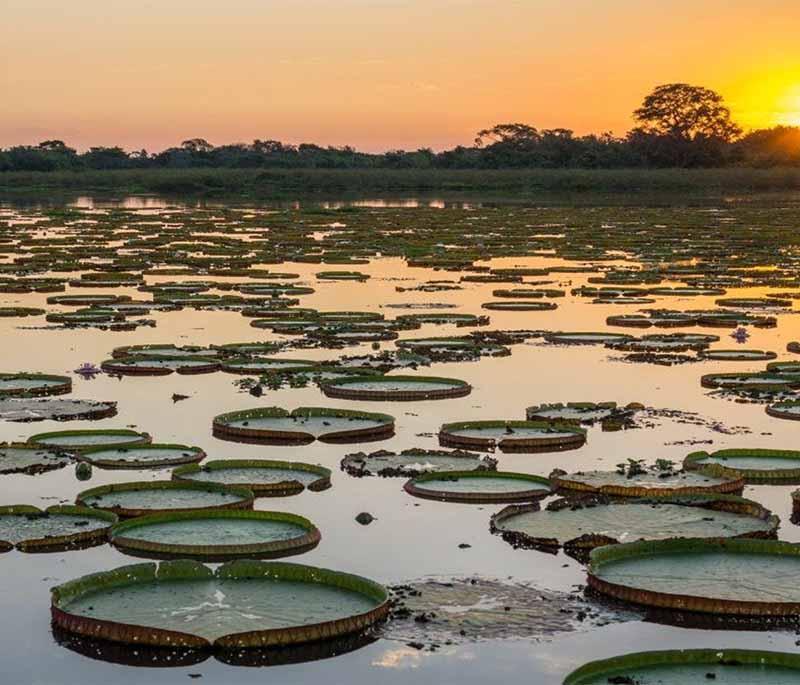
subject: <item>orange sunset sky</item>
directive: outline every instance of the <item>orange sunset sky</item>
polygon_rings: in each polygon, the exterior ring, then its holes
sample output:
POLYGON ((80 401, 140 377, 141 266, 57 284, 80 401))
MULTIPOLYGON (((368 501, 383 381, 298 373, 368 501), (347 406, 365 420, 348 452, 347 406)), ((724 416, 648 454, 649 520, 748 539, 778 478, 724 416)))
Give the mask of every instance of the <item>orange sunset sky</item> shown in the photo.
POLYGON ((58 137, 79 148, 118 144, 128 149, 158 150, 190 137, 203 137, 216 144, 264 138, 335 145, 350 144, 365 150, 442 148, 471 143, 477 130, 504 121, 521 121, 543 128, 564 126, 580 133, 610 131, 622 135, 631 125, 630 113, 655 84, 683 81, 716 89, 725 96, 737 121, 746 128, 800 123, 800 0, 71 0, 0 0, 0 147, 58 137))

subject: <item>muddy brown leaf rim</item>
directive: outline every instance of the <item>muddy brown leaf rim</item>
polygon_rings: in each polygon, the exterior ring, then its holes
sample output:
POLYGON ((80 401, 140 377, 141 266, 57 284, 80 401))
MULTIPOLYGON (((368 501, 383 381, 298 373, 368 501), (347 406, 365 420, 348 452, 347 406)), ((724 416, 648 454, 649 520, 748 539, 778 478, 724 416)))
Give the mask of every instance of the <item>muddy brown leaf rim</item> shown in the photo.
MULTIPOLYGON (((548 508, 556 511, 566 508, 593 508, 597 506, 642 504, 647 505, 676 505, 738 514, 753 517, 766 523, 766 530, 740 534, 732 537, 739 538, 775 538, 781 519, 757 502, 733 495, 712 494, 710 495, 673 495, 656 497, 632 498, 620 500, 607 498, 601 495, 583 500, 565 499, 557 500, 549 504, 548 508)), ((503 523, 522 514, 542 511, 538 503, 511 505, 494 514, 490 520, 490 533, 499 535, 507 542, 516 548, 544 549, 577 548, 584 552, 609 544, 620 544, 619 540, 605 535, 589 533, 564 540, 552 537, 540 537, 516 530, 510 530, 502 527, 503 523)))
POLYGON ((110 469, 129 469, 156 468, 201 462, 206 456, 205 451, 200 447, 166 443, 141 443, 129 445, 113 445, 93 447, 77 451, 76 458, 80 461, 87 462, 94 466, 110 469), (154 450, 165 450, 181 452, 180 454, 156 460, 127 460, 123 458, 113 458, 114 453, 122 457, 129 450, 145 451, 154 450), (105 453, 109 453, 109 457, 101 457, 105 453))
POLYGON ((800 614, 800 602, 775 602, 726 599, 695 595, 686 595, 645 589, 605 580, 600 575, 604 567, 623 560, 663 555, 721 553, 727 555, 743 554, 752 555, 763 555, 765 562, 772 556, 797 558, 800 567, 800 546, 792 543, 766 540, 736 538, 732 539, 719 539, 680 538, 660 541, 646 541, 604 546, 591 551, 587 574, 587 581, 589 588, 604 595, 637 605, 676 611, 727 616, 770 617, 797 619, 800 614))
POLYGON ((711 667, 725 664, 763 666, 796 670, 800 679, 800 656, 794 653, 720 648, 712 649, 667 650, 632 653, 587 663, 571 673, 563 680, 563 685, 589 685, 601 680, 611 682, 610 677, 624 674, 620 673, 644 668, 694 665, 711 667))
POLYGON ((700 451, 692 452, 684 459, 683 466, 686 471, 697 471, 714 477, 741 478, 747 483, 793 482, 800 481, 800 451, 794 450, 781 450, 752 448, 742 449, 731 448, 718 450, 713 452, 700 451), (734 466, 736 458, 765 459, 786 459, 786 468, 746 468, 734 466), (725 459, 729 458, 734 461, 730 465, 717 462, 702 463, 709 458, 725 459))
POLYGON ((109 530, 118 521, 118 517, 113 513, 83 506, 61 505, 54 505, 43 510, 35 506, 29 505, 8 505, 0 507, 0 516, 41 517, 59 516, 64 517, 89 518, 101 521, 108 525, 89 530, 78 530, 74 533, 36 538, 30 538, 14 543, 4 540, 0 540, 0 552, 16 549, 23 552, 35 553, 40 552, 55 552, 98 545, 106 542, 109 530))
POLYGON ((88 489, 79 493, 76 498, 76 505, 112 512, 123 518, 130 518, 138 516, 160 513, 169 513, 216 509, 251 509, 254 501, 254 494, 250 489, 238 486, 227 486, 215 483, 180 482, 170 481, 134 481, 109 484, 88 489), (130 507, 104 506, 100 504, 89 504, 87 500, 94 497, 108 495, 119 492, 132 492, 149 490, 186 490, 209 493, 214 493, 237 496, 236 500, 223 504, 161 509, 157 507, 130 507))
POLYGON ((212 424, 214 436, 222 439, 241 442, 296 443, 306 444, 318 440, 322 442, 343 442, 376 439, 387 437, 394 433, 395 417, 385 414, 342 409, 318 407, 301 407, 291 411, 278 407, 265 407, 226 413, 216 416, 212 424), (355 429, 333 430, 317 435, 302 430, 301 426, 296 430, 275 430, 267 428, 251 428, 247 426, 231 426, 236 421, 269 418, 311 418, 314 417, 354 420, 359 419, 371 421, 376 425, 355 429))
POLYGON ((124 566, 113 570, 83 576, 51 589, 51 614, 55 625, 71 633, 128 644, 170 647, 186 647, 204 650, 228 650, 265 648, 316 642, 362 632, 386 618, 389 611, 388 591, 381 585, 364 577, 327 569, 291 563, 242 560, 228 562, 214 570, 190 559, 124 566), (328 585, 362 594, 374 602, 375 606, 367 612, 325 622, 229 634, 212 641, 190 633, 168 630, 157 627, 102 620, 70 613, 68 607, 71 602, 87 595, 130 585, 205 580, 212 578, 302 582, 328 585))
POLYGON ((473 470, 471 471, 442 471, 423 474, 408 480, 403 489, 410 495, 421 498, 447 502, 478 503, 527 502, 545 497, 552 493, 550 479, 531 474, 503 471, 473 470), (473 491, 438 490, 420 486, 426 482, 437 481, 474 479, 478 486, 482 478, 504 479, 527 482, 532 486, 528 489, 509 492, 482 492, 478 489, 473 491))
POLYGON ((203 561, 222 561, 238 558, 275 558, 304 553, 316 547, 321 539, 321 531, 308 519, 291 513, 274 511, 228 510, 209 510, 203 511, 155 514, 126 520, 113 526, 108 533, 110 544, 133 555, 159 559, 179 558, 191 558, 203 561), (208 520, 251 521, 273 521, 291 524, 301 528, 303 533, 287 539, 239 544, 227 544, 223 541, 210 544, 197 544, 190 541, 183 543, 166 543, 129 536, 131 531, 157 525, 187 521, 203 522, 208 520))
POLYGON ((344 399, 383 401, 417 401, 465 397, 471 393, 472 387, 468 382, 459 379, 427 376, 396 375, 387 376, 377 375, 363 376, 322 381, 320 387, 324 394, 329 397, 344 399), (400 390, 353 388, 349 386, 371 382, 376 383, 390 383, 407 384, 409 387, 400 390), (414 389, 414 383, 436 384, 443 387, 432 389, 414 389))
POLYGON ((300 480, 289 480, 273 483, 249 483, 245 487, 250 490, 257 496, 281 496, 297 494, 308 488, 309 491, 318 492, 325 490, 331 486, 331 470, 321 466, 302 462, 261 459, 227 459, 207 461, 202 465, 194 464, 178 467, 172 471, 172 480, 186 482, 201 482, 191 476, 204 472, 209 473, 231 469, 276 469, 302 472, 317 475, 317 479, 305 485, 300 480))

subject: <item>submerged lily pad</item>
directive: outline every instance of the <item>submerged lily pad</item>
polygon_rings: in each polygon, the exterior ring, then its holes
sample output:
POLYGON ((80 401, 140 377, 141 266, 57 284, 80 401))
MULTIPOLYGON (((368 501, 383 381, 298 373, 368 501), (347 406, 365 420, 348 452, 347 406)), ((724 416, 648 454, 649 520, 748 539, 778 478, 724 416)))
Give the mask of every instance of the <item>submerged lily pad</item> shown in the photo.
POLYGON ((0 506, 0 551, 7 551, 14 548, 26 552, 62 551, 67 549, 91 546, 105 543, 109 528, 117 521, 117 517, 113 514, 83 507, 65 506, 52 506, 45 510, 29 505, 0 506))
POLYGON ((584 552, 599 546, 643 540, 659 540, 680 537, 707 538, 736 537, 774 537, 780 521, 758 503, 737 497, 720 495, 695 495, 613 501, 603 497, 584 500, 556 500, 543 509, 537 504, 506 507, 491 518, 491 529, 515 547, 555 550, 563 546, 570 552, 584 552))
POLYGON ((121 469, 134 469, 162 467, 199 462, 205 458, 206 454, 201 448, 177 444, 154 443, 128 446, 101 446, 82 450, 77 456, 80 460, 102 468, 121 469))
POLYGON ((494 471, 498 461, 490 457, 457 450, 449 451, 412 448, 399 453, 380 451, 369 454, 362 453, 348 454, 341 460, 340 467, 354 477, 374 476, 389 477, 412 477, 431 472, 481 470, 494 471))
POLYGON ((693 495, 714 493, 729 494, 741 492, 745 482, 740 478, 736 478, 706 474, 700 472, 648 470, 642 473, 630 474, 617 471, 588 471, 569 474, 551 474, 554 489, 572 492, 597 493, 611 496, 634 497, 669 496, 674 494, 693 495))
POLYGON ((439 439, 441 445, 473 449, 491 449, 498 448, 504 451, 514 452, 546 452, 570 450, 582 446, 586 440, 586 431, 573 425, 542 421, 515 421, 473 421, 445 424, 440 428, 439 439))
POLYGON ((200 649, 245 649, 310 642, 363 631, 385 617, 389 609, 387 592, 383 587, 365 578, 319 568, 279 562, 233 561, 213 570, 196 562, 182 560, 157 564, 139 564, 83 577, 52 588, 52 616, 55 624, 69 631, 129 644, 194 647, 200 649))
POLYGON ((796 618, 800 617, 800 585, 785 582, 800 573, 800 545, 768 540, 720 539, 677 539, 632 543, 602 547, 592 552, 588 575, 589 586, 600 593, 640 605, 712 614, 796 618))
POLYGON ((644 409, 643 405, 636 403, 631 403, 623 407, 618 406, 616 402, 603 402, 599 403, 583 402, 570 402, 535 405, 527 408, 525 417, 530 421, 548 421, 592 425, 599 422, 610 427, 617 424, 621 427, 631 425, 633 417, 637 412, 644 409))
POLYGON ((299 408, 290 412, 279 407, 268 407, 227 413, 215 417, 212 428, 216 438, 240 442, 250 442, 262 444, 308 443, 318 440, 325 442, 356 442, 385 439, 394 433, 394 419, 390 415, 329 408, 299 408))
POLYGON ((94 430, 82 430, 60 431, 36 434, 28 438, 27 442, 32 445, 47 447, 64 451, 80 451, 100 447, 128 447, 136 445, 142 445, 150 443, 151 437, 147 434, 128 429, 98 429, 94 430))
POLYGON ((632 684, 686 685, 690 683, 714 682, 723 685, 792 685, 800 680, 800 655, 788 653, 734 649, 702 649, 641 652, 588 663, 568 675, 562 685, 605 685, 609 683, 632 684))
POLYGON ((408 481, 404 487, 405 491, 417 497, 441 501, 473 503, 516 502, 536 500, 548 496, 551 492, 550 481, 546 478, 528 474, 498 471, 474 470, 472 471, 445 471, 423 474, 408 481))
POLYGON ((639 616, 631 612, 612 611, 596 603, 589 603, 582 594, 561 592, 534 586, 528 583, 504 581, 486 578, 460 578, 428 579, 392 587, 397 606, 394 614, 382 632, 386 638, 415 643, 456 644, 481 640, 495 640, 529 638, 540 639, 611 623, 635 619, 639 616))
POLYGON ((72 462, 71 458, 52 449, 28 444, 0 444, 0 474, 24 473, 29 475, 33 475, 62 468, 72 462))
POLYGON ((212 483, 244 487, 250 490, 257 496, 282 496, 298 494, 307 488, 314 493, 330 488, 331 471, 321 466, 297 462, 257 459, 227 459, 208 461, 201 466, 196 464, 180 467, 174 470, 172 476, 173 480, 212 483))
POLYGON ((374 376, 341 378, 322 382, 321 387, 324 394, 329 397, 349 399, 383 401, 419 401, 463 397, 470 394, 473 387, 464 381, 456 379, 421 376, 396 376, 374 376))
POLYGON ((0 307, 0 318, 14 318, 16 317, 23 318, 35 316, 40 316, 45 314, 45 310, 31 307, 0 307))
POLYGON ((744 479, 746 483, 763 483, 800 482, 800 451, 790 450, 754 449, 723 449, 711 453, 700 451, 689 454, 684 461, 684 469, 695 470, 710 474, 744 479))
POLYGON ((17 396, 24 397, 39 397, 66 394, 72 391, 72 382, 69 377, 43 374, 19 373, 0 373, 0 398, 17 396))
POLYGON ((165 481, 143 481, 109 484, 79 492, 75 502, 80 506, 86 506, 113 512, 124 518, 160 513, 184 512, 211 509, 251 509, 253 504, 253 492, 246 488, 225 486, 215 483, 204 483, 165 481))
POLYGON ((117 415, 117 403, 88 400, 44 399, 34 399, 30 398, 22 399, 0 397, 0 420, 16 422, 33 422, 47 420, 65 421, 76 420, 97 420, 117 415))
POLYGON ((157 559, 180 557, 212 561, 220 561, 237 558, 275 558, 300 554, 316 547, 320 539, 320 532, 308 519, 292 514, 281 512, 229 510, 161 514, 134 518, 114 526, 109 535, 110 542, 123 551, 133 555, 157 559))

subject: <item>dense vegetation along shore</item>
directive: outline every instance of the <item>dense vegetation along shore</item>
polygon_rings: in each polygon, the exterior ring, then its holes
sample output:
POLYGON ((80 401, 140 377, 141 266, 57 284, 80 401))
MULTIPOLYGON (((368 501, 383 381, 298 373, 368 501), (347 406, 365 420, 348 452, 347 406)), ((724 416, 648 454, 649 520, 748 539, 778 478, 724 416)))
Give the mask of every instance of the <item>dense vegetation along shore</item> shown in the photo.
POLYGON ((603 170, 561 169, 452 170, 330 169, 282 170, 247 169, 157 169, 102 171, 18 172, 0 174, 0 196, 50 191, 140 194, 261 197, 283 197, 297 195, 313 195, 433 193, 509 194, 534 197, 542 193, 615 193, 646 192, 683 193, 693 196, 779 191, 787 192, 800 190, 800 168, 781 168, 767 169, 739 168, 711 169, 625 169, 603 170))

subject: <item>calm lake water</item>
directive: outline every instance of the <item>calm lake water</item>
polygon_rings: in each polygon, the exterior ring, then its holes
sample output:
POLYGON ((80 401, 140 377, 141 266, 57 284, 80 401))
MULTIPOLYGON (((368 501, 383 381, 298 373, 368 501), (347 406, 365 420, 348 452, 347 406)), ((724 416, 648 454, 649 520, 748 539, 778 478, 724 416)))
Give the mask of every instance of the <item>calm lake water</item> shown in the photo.
MULTIPOLYGON (((691 450, 736 447, 797 448, 797 423, 767 417, 763 404, 739 403, 710 395, 698 382, 703 373, 762 370, 764 362, 703 362, 670 367, 621 362, 622 354, 598 346, 556 347, 536 341, 513 346, 511 356, 458 363, 435 363, 420 374, 464 379, 475 388, 469 397, 417 403, 363 402, 326 398, 316 386, 270 391, 258 399, 238 390, 232 374, 115 378, 105 375, 86 381, 71 373, 83 362, 101 363, 116 346, 146 343, 207 344, 288 339, 250 326, 251 320, 234 311, 187 310, 151 314, 157 325, 128 332, 43 328, 44 318, 0 319, 1 372, 36 371, 74 376, 72 397, 118 401, 119 415, 99 422, 0 423, 0 441, 23 441, 36 432, 76 428, 133 427, 150 433, 157 441, 201 446, 211 459, 262 457, 318 463, 333 469, 333 487, 323 492, 256 501, 256 508, 288 511, 310 518, 322 531, 321 545, 293 561, 357 573, 387 584, 429 577, 482 577, 528 581, 544 589, 569 590, 585 581, 584 567, 569 557, 515 549, 489 532, 489 517, 502 506, 441 503, 412 498, 402 490, 404 479, 351 477, 339 470, 339 461, 348 452, 438 447, 436 433, 443 422, 488 419, 524 419, 527 406, 551 402, 588 401, 640 402, 648 406, 694 412, 707 420, 698 425, 663 419, 653 427, 616 432, 590 428, 586 445, 564 453, 496 454, 500 469, 546 475, 552 470, 609 469, 630 458, 682 460, 691 450), (211 436, 212 417, 223 412, 273 404, 281 407, 324 406, 390 413, 397 418, 395 437, 367 445, 331 445, 318 442, 306 446, 264 447, 224 442, 211 436), (712 422, 749 430, 745 434, 723 433, 709 428, 712 422), (353 518, 365 510, 378 520, 361 527, 353 518), (190 398, 176 403, 171 398, 176 392, 190 398)), ((567 673, 589 660, 649 649, 725 647, 797 651, 795 632, 729 632, 687 629, 634 621, 543 638, 463 642, 429 653, 388 638, 336 658, 265 669, 228 666, 212 659, 195 666, 146 670, 88 658, 57 645, 50 631, 49 587, 79 576, 136 561, 108 546, 79 551, 31 555, 14 551, 0 556, 0 636, 3 683, 33 684, 184 683, 197 674, 207 683, 454 683, 559 684, 567 673)), ((494 300, 492 290, 520 285, 463 282, 463 289, 444 292, 397 291, 432 279, 457 279, 463 274, 408 266, 400 257, 376 257, 367 264, 344 266, 296 263, 263 267, 300 274, 293 283, 315 287, 315 293, 301 296, 301 307, 380 312, 387 318, 426 310, 387 308, 391 304, 446 303, 455 307, 438 311, 491 315, 491 329, 641 332, 605 326, 606 316, 639 311, 642 305, 596 305, 568 292, 586 283, 591 273, 559 273, 524 279, 568 291, 555 311, 485 311, 480 304, 494 300), (355 269, 372 277, 366 282, 321 282, 314 274, 325 269, 355 269)), ((170 471, 95 471, 88 484, 76 480, 72 467, 38 476, 0 475, 0 504, 26 503, 42 507, 73 500, 79 491, 106 483, 167 478, 170 471)), ((795 306, 778 314, 779 325, 772 329, 751 328, 747 348, 776 351, 779 359, 791 359, 786 343, 800 339, 800 319, 795 306)), ((780 539, 800 543, 800 530, 790 522, 792 486, 748 486, 743 495, 761 502, 781 517, 780 539)), ((544 267, 569 263, 546 254, 496 258, 480 264, 492 267, 544 267)), ((341 349, 286 350, 279 357, 325 359, 373 351, 368 343, 341 349)), ((657 298, 652 307, 714 309, 716 296, 657 298)), ((47 294, 0 294, 0 306, 35 306, 58 312, 67 309, 46 304, 47 294)), ((410 200, 395 207, 397 225, 412 230, 418 210, 440 206, 410 200)), ((473 329, 425 325, 420 330, 400 332, 402 338, 461 335, 473 329)), ((158 222, 165 202, 132 200, 121 205, 158 222)), ((98 289, 68 288, 66 293, 111 292, 148 300, 150 296, 133 288, 98 289)), ((0 209, 0 221, 31 220, 38 210, 0 209)), ((727 329, 688 328, 721 336, 711 349, 736 347, 727 329)), ((775 289, 731 287, 726 296, 761 296, 775 289)), ((107 207, 84 198, 73 205, 90 213, 107 207)), ((10 263, 21 251, 0 253, 0 265, 10 263)), ((148 277, 148 282, 179 280, 179 276, 148 277)), ((598 230, 602 230, 603 209, 598 207, 598 230)), ((317 218, 322 232, 330 219, 317 218)), ((532 222, 532 234, 546 230, 532 222)), ((223 283, 246 279, 216 278, 223 283)), ((380 349, 395 349, 389 340, 380 349)))

